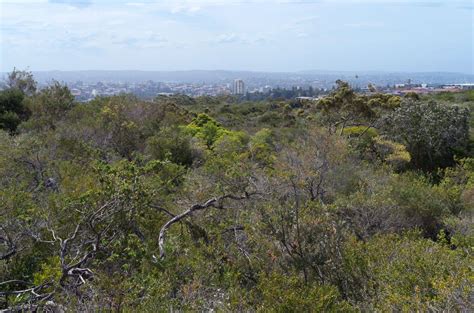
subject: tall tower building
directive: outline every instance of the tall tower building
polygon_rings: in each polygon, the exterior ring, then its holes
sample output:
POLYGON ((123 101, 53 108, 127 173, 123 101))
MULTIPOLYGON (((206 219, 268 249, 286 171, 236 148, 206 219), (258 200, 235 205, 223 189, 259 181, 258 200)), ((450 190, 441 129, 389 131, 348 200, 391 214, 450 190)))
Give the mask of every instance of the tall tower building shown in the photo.
POLYGON ((234 81, 233 92, 235 95, 243 95, 245 92, 245 86, 243 80, 239 79, 237 79, 234 81))

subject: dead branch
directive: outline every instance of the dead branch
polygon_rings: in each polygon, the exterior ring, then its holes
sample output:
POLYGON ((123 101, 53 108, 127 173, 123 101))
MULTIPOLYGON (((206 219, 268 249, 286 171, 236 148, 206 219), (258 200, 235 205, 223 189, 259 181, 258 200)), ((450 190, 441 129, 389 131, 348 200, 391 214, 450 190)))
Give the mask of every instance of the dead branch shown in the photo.
POLYGON ((0 260, 4 260, 8 259, 17 253, 17 247, 15 242, 7 232, 1 225, 0 228, 4 234, 5 235, 0 236, 0 243, 2 243, 6 248, 6 252, 0 254, 0 260))
POLYGON ((249 193, 245 192, 244 196, 226 195, 219 197, 209 199, 205 203, 201 204, 195 204, 185 211, 180 214, 176 215, 163 225, 159 233, 158 243, 160 252, 160 259, 164 259, 165 255, 165 251, 164 244, 165 239, 167 230, 174 224, 180 221, 191 214, 196 211, 204 210, 210 207, 222 209, 222 201, 226 199, 237 200, 242 200, 247 199, 257 193, 249 193))

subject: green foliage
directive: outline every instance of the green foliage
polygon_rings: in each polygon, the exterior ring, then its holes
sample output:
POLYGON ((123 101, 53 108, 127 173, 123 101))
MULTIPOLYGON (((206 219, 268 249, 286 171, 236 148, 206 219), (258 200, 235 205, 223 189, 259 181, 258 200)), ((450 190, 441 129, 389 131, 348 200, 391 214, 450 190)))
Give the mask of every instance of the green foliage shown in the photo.
POLYGON ((474 90, 464 90, 466 91, 454 92, 447 91, 441 92, 439 92, 433 95, 430 95, 429 98, 436 99, 434 100, 450 103, 457 103, 474 102, 474 90))
POLYGON ((14 67, 13 71, 8 74, 6 82, 8 88, 20 91, 23 94, 29 96, 33 95, 36 91, 37 87, 37 84, 31 72, 26 70, 18 70, 14 67))
POLYGON ((187 166, 191 166, 197 157, 191 146, 191 138, 184 133, 185 132, 178 128, 170 128, 166 127, 161 129, 158 134, 148 138, 146 151, 155 159, 164 160, 168 159, 174 163, 187 166))
POLYGON ((281 124, 282 118, 283 117, 276 112, 266 112, 258 119, 259 123, 266 124, 275 127, 279 125, 280 122, 281 124))
POLYGON ((348 127, 343 130, 343 135, 345 135, 349 137, 356 137, 365 136, 368 138, 372 138, 378 136, 378 132, 373 128, 365 126, 351 126, 353 127, 348 127))
POLYGON ((202 140, 208 149, 212 149, 216 141, 220 138, 225 135, 229 135, 231 133, 224 128, 216 121, 210 117, 206 114, 200 113, 197 117, 193 119, 191 123, 187 125, 184 129, 185 133, 202 140))
POLYGON ((376 93, 368 96, 357 94, 346 81, 336 80, 337 88, 328 96, 318 101, 317 107, 321 110, 323 117, 323 122, 328 125, 330 131, 335 131, 340 125, 340 134, 342 135, 346 126, 365 124, 370 125, 375 124, 376 121, 389 112, 400 106, 400 97, 376 93))
POLYGON ((29 110, 25 107, 24 102, 24 94, 20 90, 16 89, 9 89, 0 91, 0 129, 4 129, 11 132, 15 132, 19 124, 23 121, 27 120, 29 116, 29 110))
POLYGON ((415 101, 416 101, 420 100, 420 96, 415 92, 409 92, 404 95, 404 98, 409 99, 415 101))
POLYGON ((274 150, 275 150, 272 133, 270 129, 264 128, 259 131, 253 136, 251 138, 249 144, 249 152, 254 160, 263 166, 271 166, 275 160, 274 150))
POLYGON ((338 80, 336 83, 338 88, 329 96, 322 99, 318 102, 318 107, 320 107, 326 118, 326 123, 335 127, 339 124, 342 124, 341 131, 342 132, 348 123, 372 117, 375 113, 375 112, 364 98, 356 94, 347 82, 338 80))
POLYGON ((138 150, 144 139, 140 130, 140 126, 135 120, 130 118, 130 111, 134 112, 134 109, 139 109, 139 103, 131 104, 128 98, 124 97, 117 97, 109 100, 102 108, 100 114, 102 123, 110 134, 112 147, 123 157, 131 159, 134 151, 138 150))
MULTIPOLYGON (((334 91, 319 102, 280 101, 238 102, 234 97, 160 97, 147 102, 130 95, 99 97, 88 103, 76 104, 66 86, 56 83, 37 93, 27 75, 12 76, 12 88, 0 93, 1 122, 0 139, 0 278, 0 309, 24 310, 26 305, 46 311, 55 305, 66 311, 245 311, 310 312, 461 311, 470 309, 472 294, 472 274, 474 162, 465 150, 469 129, 468 111, 451 103, 428 104, 425 97, 414 103, 396 96, 375 93, 359 95, 341 80, 334 91), (425 172, 411 171, 408 162, 425 172)), ((468 107, 459 93, 453 99, 468 107)))
POLYGON ((40 270, 33 275, 33 283, 36 285, 41 285, 47 283, 51 283, 58 282, 62 274, 60 266, 60 260, 58 256, 54 256, 47 259, 41 266, 40 270))
POLYGON ((399 143, 389 140, 384 136, 380 136, 377 130, 370 126, 354 126, 350 127, 346 127, 341 134, 347 136, 352 147, 359 156, 372 162, 380 162, 392 166, 396 171, 400 171, 406 168, 410 161, 411 157, 405 146, 399 143))
POLYGON ((386 132, 391 138, 404 144, 411 156, 411 162, 414 167, 420 169, 427 171, 433 170, 439 167, 444 167, 453 165, 454 155, 458 154, 462 154, 466 152, 469 136, 469 110, 456 106, 449 106, 433 103, 406 102, 388 117, 384 126, 386 132))
POLYGON ((41 91, 29 100, 28 107, 32 114, 31 119, 23 126, 27 129, 31 129, 36 130, 44 128, 48 129, 52 129, 56 128, 59 121, 63 119, 65 115, 74 105, 74 97, 66 85, 62 85, 56 81, 53 84, 41 90, 41 91))
POLYGON ((378 136, 373 139, 372 151, 375 158, 380 160, 385 163, 390 165, 398 172, 402 170, 407 168, 411 160, 411 157, 405 146, 401 144, 387 139, 382 136, 378 136))
POLYGON ((334 286, 316 285, 304 285, 297 276, 279 275, 275 273, 270 276, 262 277, 259 281, 257 289, 261 294, 262 299, 260 303, 257 307, 257 311, 262 312, 353 312, 358 311, 353 308, 347 303, 341 300, 338 290, 334 286))
POLYGON ((374 311, 409 311, 413 310, 424 311, 434 310, 438 311, 453 310, 462 310, 469 306, 472 280, 471 258, 467 257, 460 251, 451 250, 448 246, 438 244, 426 239, 422 239, 416 234, 377 236, 367 242, 355 241, 348 241, 345 252, 346 267, 354 275, 352 279, 359 284, 350 292, 357 293, 363 310, 374 311))
POLYGON ((423 228, 427 235, 435 238, 441 226, 442 219, 449 214, 447 203, 443 197, 436 192, 424 178, 408 174, 399 179, 395 180, 392 186, 391 195, 409 219, 413 221, 417 225, 423 228))

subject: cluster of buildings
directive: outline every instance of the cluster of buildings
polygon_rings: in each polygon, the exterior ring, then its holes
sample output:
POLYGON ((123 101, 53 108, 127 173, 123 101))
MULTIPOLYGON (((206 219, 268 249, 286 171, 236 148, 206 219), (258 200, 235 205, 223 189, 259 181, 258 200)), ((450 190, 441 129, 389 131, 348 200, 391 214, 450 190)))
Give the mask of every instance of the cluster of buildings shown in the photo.
MULTIPOLYGON (((229 84, 224 84, 170 83, 166 83, 149 81, 142 83, 124 83, 108 82, 86 83, 79 81, 67 84, 69 88, 78 101, 89 101, 98 96, 109 96, 127 93, 128 94, 133 94, 141 98, 147 99, 151 99, 159 95, 174 94, 184 94, 189 96, 216 95, 233 93, 229 84)), ((243 81, 239 92, 244 93, 243 81)))
POLYGON ((86 83, 79 81, 67 84, 73 95, 80 101, 89 101, 98 96, 111 96, 126 93, 130 93, 142 98, 153 98, 160 95, 184 94, 190 96, 200 96, 207 95, 212 96, 230 94, 242 96, 249 92, 264 92, 270 90, 270 86, 255 88, 249 91, 246 87, 243 79, 236 79, 232 84, 228 83, 222 84, 216 83, 212 84, 200 83, 168 83, 148 81, 143 83, 126 83, 108 82, 86 83))
MULTIPOLYGON (((122 93, 133 94, 141 98, 147 99, 151 99, 159 95, 183 94, 193 97, 207 95, 211 96, 232 94, 250 100, 261 100, 269 98, 300 99, 316 99, 322 95, 326 94, 332 89, 328 88, 321 88, 309 86, 304 88, 300 86, 284 87, 276 87, 269 85, 257 85, 250 83, 250 87, 241 79, 236 79, 232 82, 201 83, 161 82, 148 81, 140 83, 110 82, 104 82, 86 83, 79 81, 67 84, 78 101, 89 101, 98 96, 108 96, 122 94, 122 93)), ((422 94, 441 92, 457 92, 465 90, 474 90, 474 83, 438 84, 415 84, 409 80, 405 83, 396 83, 392 85, 378 86, 370 85, 366 87, 355 89, 360 92, 378 92, 401 95, 411 92, 422 94)))
POLYGON ((396 84, 392 87, 386 88, 380 91, 387 93, 398 95, 403 95, 409 93, 426 94, 444 92, 459 92, 467 90, 474 90, 474 83, 469 83, 447 84, 431 84, 433 85, 425 84, 417 84, 407 83, 405 84, 396 84))

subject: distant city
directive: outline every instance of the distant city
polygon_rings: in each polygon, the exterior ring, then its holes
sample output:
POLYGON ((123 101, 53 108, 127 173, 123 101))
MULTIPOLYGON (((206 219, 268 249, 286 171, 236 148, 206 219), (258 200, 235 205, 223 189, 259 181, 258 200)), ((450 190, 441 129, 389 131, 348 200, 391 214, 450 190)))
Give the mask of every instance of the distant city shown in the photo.
POLYGON ((170 72, 136 71, 52 71, 50 72, 33 72, 34 76, 38 81, 40 87, 45 86, 54 80, 67 84, 71 91, 78 101, 89 101, 98 96, 109 96, 126 93, 135 95, 140 98, 146 99, 177 94, 182 94, 193 97, 204 96, 234 95, 244 100, 258 100, 282 98, 286 99, 297 98, 316 98, 329 92, 334 86, 337 79, 347 80, 358 92, 379 92, 395 94, 402 94, 410 92, 427 93, 446 91, 454 92, 474 88, 474 75, 455 73, 427 73, 343 72, 317 71, 286 73, 216 71, 188 71, 170 72))

